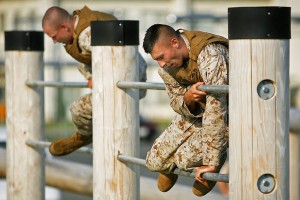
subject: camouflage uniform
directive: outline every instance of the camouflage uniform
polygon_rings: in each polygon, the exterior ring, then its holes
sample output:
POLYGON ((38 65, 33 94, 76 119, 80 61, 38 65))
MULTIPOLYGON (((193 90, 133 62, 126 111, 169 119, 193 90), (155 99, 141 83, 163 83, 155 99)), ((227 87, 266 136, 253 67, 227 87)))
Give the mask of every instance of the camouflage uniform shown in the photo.
MULTIPOLYGON (((206 107, 196 116, 191 113, 187 107, 183 99, 185 93, 188 89, 179 84, 171 75, 167 73, 165 68, 160 68, 159 73, 163 80, 166 86, 167 92, 170 98, 170 105, 176 113, 175 117, 167 128, 155 141, 151 149, 147 154, 146 163, 148 168, 153 171, 158 171, 167 173, 171 171, 176 167, 181 169, 188 170, 201 165, 209 165, 218 166, 221 158, 224 154, 228 146, 227 105, 227 95, 223 94, 208 94, 206 97, 206 107)), ((205 84, 210 85, 228 85, 227 73, 228 64, 228 48, 220 44, 216 44, 212 43, 204 47, 199 54, 197 62, 199 70, 205 84)), ((182 36, 190 51, 190 45, 188 40, 182 34, 182 36)))
MULTIPOLYGON (((73 122, 77 128, 77 132, 83 135, 92 135, 92 93, 84 95, 72 103, 70 110, 73 122)), ((90 44, 91 38, 91 30, 90 25, 80 33, 78 39, 78 43, 82 54, 91 54, 91 48, 90 44)), ((140 81, 146 82, 146 70, 147 66, 145 61, 139 53, 139 70, 140 76, 140 81)), ((78 65, 78 69, 83 75, 86 79, 90 79, 92 76, 92 66, 80 63, 78 65)), ((140 90, 140 99, 146 95, 146 90, 140 90)), ((79 19, 78 15, 75 24, 75 29, 79 19)))

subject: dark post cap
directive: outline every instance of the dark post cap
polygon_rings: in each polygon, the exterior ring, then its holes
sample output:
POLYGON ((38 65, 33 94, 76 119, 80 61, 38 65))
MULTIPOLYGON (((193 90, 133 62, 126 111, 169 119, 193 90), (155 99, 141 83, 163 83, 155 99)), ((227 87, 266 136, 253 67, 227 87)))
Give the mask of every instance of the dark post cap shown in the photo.
POLYGON ((134 45, 139 45, 139 21, 135 20, 109 20, 107 21, 92 21, 91 24, 91 46, 113 46, 134 45))
POLYGON ((228 38, 231 39, 291 39, 291 7, 236 7, 234 8, 228 8, 228 38))
POLYGON ((5 31, 5 51, 44 51, 44 33, 40 31, 5 31))

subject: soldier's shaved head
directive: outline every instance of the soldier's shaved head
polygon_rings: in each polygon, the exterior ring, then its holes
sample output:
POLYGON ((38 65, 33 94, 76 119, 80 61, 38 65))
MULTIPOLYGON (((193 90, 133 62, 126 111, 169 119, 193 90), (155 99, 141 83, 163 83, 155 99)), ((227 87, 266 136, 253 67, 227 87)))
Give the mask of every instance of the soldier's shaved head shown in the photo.
POLYGON ((44 28, 47 26, 49 26, 55 29, 61 24, 64 23, 70 23, 72 20, 72 16, 64 9, 56 6, 52 6, 54 7, 51 7, 46 11, 42 20, 42 27, 44 28))

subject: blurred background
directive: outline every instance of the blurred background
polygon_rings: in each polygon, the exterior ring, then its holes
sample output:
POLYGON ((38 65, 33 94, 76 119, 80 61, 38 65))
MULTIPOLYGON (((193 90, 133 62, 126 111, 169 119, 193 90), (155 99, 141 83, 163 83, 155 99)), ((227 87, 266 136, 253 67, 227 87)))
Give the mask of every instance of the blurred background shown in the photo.
MULTIPOLYGON (((41 24, 41 20, 45 11, 52 6, 59 6, 64 8, 71 13, 75 10, 80 9, 86 5, 91 9, 113 14, 119 19, 126 20, 139 20, 140 34, 140 44, 142 44, 144 35, 147 28, 156 23, 162 23, 171 25, 176 29, 180 28, 187 29, 200 30, 217 34, 227 37, 227 10, 229 7, 258 6, 287 6, 292 8, 292 38, 290 44, 290 74, 291 106, 296 108, 300 107, 299 89, 300 87, 300 62, 298 54, 300 51, 300 1, 284 0, 0 0, 0 125, 0 144, 5 147, 5 72, 4 63, 5 59, 4 42, 4 31, 19 30, 33 30, 42 31, 41 24)), ((87 93, 92 92, 88 89, 58 88, 45 88, 45 120, 46 126, 45 133, 48 141, 52 141, 58 138, 69 136, 74 133, 74 127, 70 118, 69 108, 72 102, 80 96, 87 93)), ((148 90, 146 97, 140 101, 140 117, 141 125, 140 131, 141 143, 141 152, 140 157, 145 158, 146 153, 150 148, 153 141, 166 127, 172 118, 174 114, 169 105, 169 100, 166 91, 148 90)), ((53 43, 51 39, 45 36, 45 49, 44 53, 45 81, 77 81, 81 82, 86 81, 77 69, 77 62, 66 53, 62 45, 53 43)), ((157 72, 158 66, 139 46, 139 50, 146 60, 148 64, 147 75, 147 81, 152 82, 162 82, 157 72)), ((64 192, 56 191, 57 195, 54 199, 91 199, 91 197, 64 192)), ((91 157, 75 154, 59 159, 67 159, 89 164, 92 164, 91 157)), ((141 175, 146 177, 155 178, 156 175, 154 175, 145 169, 141 169, 141 175)), ((180 183, 190 185, 194 182, 189 178, 181 178, 180 183)), ((228 199, 218 188, 214 191, 222 195, 217 199, 228 199)), ((0 183, 0 194, 3 190, 4 186, 0 183)))

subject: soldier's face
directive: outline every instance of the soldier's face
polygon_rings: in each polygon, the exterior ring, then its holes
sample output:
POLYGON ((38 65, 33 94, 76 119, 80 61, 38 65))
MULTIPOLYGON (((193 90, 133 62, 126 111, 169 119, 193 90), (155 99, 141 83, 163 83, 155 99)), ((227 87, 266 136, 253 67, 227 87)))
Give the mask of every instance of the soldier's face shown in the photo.
POLYGON ((44 32, 52 39, 54 43, 61 43, 66 45, 67 44, 72 44, 73 40, 73 34, 70 28, 66 24, 62 24, 55 28, 49 26, 45 26, 43 29, 44 32))
POLYGON ((179 68, 180 67, 183 65, 183 57, 179 48, 179 41, 175 38, 174 38, 170 40, 172 41, 164 41, 158 40, 154 45, 151 53, 150 53, 153 59, 157 61, 160 67, 164 68, 165 67, 179 68))

